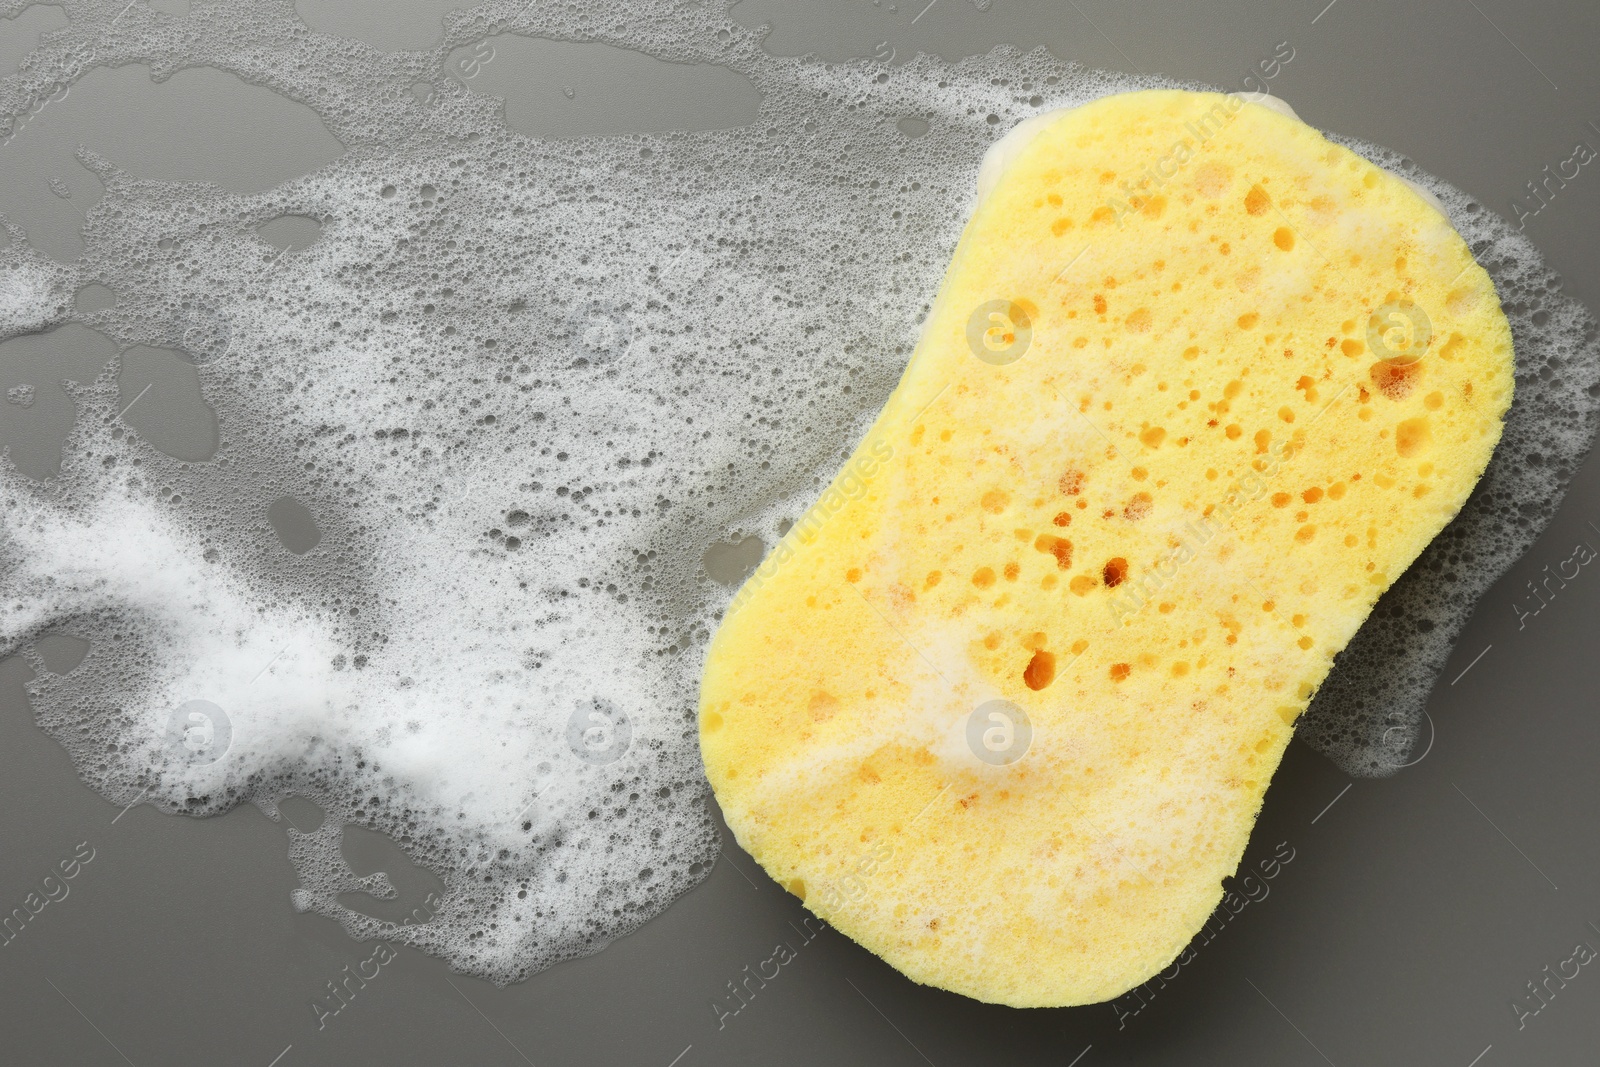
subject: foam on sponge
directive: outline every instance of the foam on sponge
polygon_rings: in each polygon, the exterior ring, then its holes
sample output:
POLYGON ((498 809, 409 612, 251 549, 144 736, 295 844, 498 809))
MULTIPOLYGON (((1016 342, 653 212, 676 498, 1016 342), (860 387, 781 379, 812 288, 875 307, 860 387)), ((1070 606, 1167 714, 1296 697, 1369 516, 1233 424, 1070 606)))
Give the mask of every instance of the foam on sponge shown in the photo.
POLYGON ((700 736, 709 779, 739 843, 810 907, 913 979, 988 1001, 1028 1007, 1109 1000, 1166 967, 1201 926, 1236 866, 1295 721, 1380 595, 1460 509, 1494 450, 1513 391, 1512 337, 1491 282, 1445 217, 1403 182, 1279 111, 1213 94, 1161 89, 1107 97, 1051 119, 1014 153, 970 220, 906 374, 836 482, 745 588, 713 641, 701 689, 700 736))

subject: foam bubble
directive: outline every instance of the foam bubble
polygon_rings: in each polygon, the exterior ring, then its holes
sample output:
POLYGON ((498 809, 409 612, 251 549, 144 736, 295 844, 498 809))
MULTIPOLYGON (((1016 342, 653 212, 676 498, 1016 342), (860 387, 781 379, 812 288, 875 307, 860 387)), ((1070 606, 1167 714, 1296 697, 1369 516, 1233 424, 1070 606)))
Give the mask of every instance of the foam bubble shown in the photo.
MULTIPOLYGON (((137 6, 106 29, 87 0, 66 0, 71 24, 0 84, 0 106, 17 110, 91 45, 95 63, 220 67, 306 103, 351 151, 313 174, 256 195, 136 178, 86 154, 107 192, 86 218, 82 259, 53 265, 15 239, 0 255, 0 329, 6 337, 80 318, 71 295, 96 284, 118 294, 91 321, 123 344, 185 350, 221 428, 215 459, 187 464, 138 439, 121 416, 115 369, 72 391, 80 410, 59 478, 43 485, 0 472, 0 652, 62 627, 94 642, 79 668, 32 683, 38 718, 104 795, 196 815, 303 794, 330 812, 313 834, 290 833, 297 906, 339 919, 354 936, 403 940, 495 981, 512 980, 626 934, 704 876, 717 852, 692 721, 703 649, 732 593, 701 566, 708 546, 752 534, 772 544, 833 474, 897 382, 964 222, 983 151, 1022 118, 1164 81, 1097 72, 1009 49, 951 64, 924 55, 897 67, 772 57, 721 8, 638 0, 626 6, 492 3, 452 14, 434 50, 387 53, 304 30, 284 5, 240 0, 225 23, 196 13, 174 26, 137 6), (737 129, 542 143, 504 130, 495 103, 445 75, 449 55, 485 37, 507 32, 628 47, 669 61, 726 64, 764 94, 759 122, 737 129), (338 844, 349 823, 384 831, 447 886, 432 921, 396 926, 345 908, 339 893, 393 891, 346 868, 338 844), (323 538, 298 556, 284 549, 265 510, 285 496, 307 508, 323 538), (256 231, 287 214, 322 224, 314 244, 280 252, 256 231)), ((1470 508, 1385 602, 1436 621, 1431 634, 1391 640, 1387 614, 1347 651, 1314 708, 1307 735, 1346 766, 1380 774, 1407 700, 1419 701, 1449 646, 1458 614, 1540 529, 1594 428, 1596 352, 1585 315, 1553 290, 1532 248, 1462 194, 1369 146, 1356 146, 1436 191, 1507 293, 1523 368, 1507 441, 1470 508), (1337 699, 1386 693, 1382 714, 1337 699)))

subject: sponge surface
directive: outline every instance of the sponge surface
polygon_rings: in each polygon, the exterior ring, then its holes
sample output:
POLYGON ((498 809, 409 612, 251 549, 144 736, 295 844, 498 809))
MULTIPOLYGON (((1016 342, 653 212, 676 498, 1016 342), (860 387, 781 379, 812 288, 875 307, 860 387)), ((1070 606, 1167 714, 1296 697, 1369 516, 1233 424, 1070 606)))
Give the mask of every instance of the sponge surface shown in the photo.
POLYGON ((1377 598, 1460 508, 1493 452, 1513 390, 1511 337, 1492 284, 1445 218, 1403 183, 1290 117, 1221 95, 1159 90, 1112 96, 1055 117, 1015 153, 968 223, 907 373, 843 471, 740 591, 712 644, 702 684, 699 732, 708 776, 738 842, 807 906, 914 980, 1016 1007, 1109 1000, 1166 967, 1206 920, 1238 862, 1295 720, 1377 598))

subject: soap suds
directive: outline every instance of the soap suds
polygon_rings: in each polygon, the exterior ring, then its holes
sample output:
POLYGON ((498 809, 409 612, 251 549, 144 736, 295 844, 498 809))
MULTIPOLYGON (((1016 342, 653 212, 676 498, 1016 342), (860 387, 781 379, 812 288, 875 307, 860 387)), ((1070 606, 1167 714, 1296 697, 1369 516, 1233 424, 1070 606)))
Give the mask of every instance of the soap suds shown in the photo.
MULTIPOLYGON (((305 795, 330 813, 314 834, 291 832, 297 906, 339 919, 354 936, 410 943, 497 982, 516 979, 624 935, 705 876, 717 851, 692 721, 703 648, 733 592, 702 568, 708 545, 755 535, 771 545, 833 475, 899 378, 963 225, 983 151, 1020 119, 1115 92, 1176 83, 1095 71, 1008 49, 951 64, 923 56, 897 67, 774 57, 718 6, 493 3, 447 15, 441 42, 425 52, 386 52, 305 29, 284 4, 240 1, 225 20, 161 16, 144 7, 65 0, 70 21, 0 84, 0 111, 20 115, 90 48, 96 65, 214 66, 308 105, 349 151, 314 173, 258 194, 135 178, 86 153, 107 192, 86 218, 83 258, 63 265, 33 252, 15 226, 0 259, 0 339, 78 320, 130 345, 187 352, 220 431, 214 459, 185 464, 139 439, 121 413, 115 361, 98 380, 69 386, 80 410, 59 477, 42 484, 0 469, 0 653, 56 628, 91 640, 89 656, 66 677, 41 672, 31 689, 39 720, 104 796, 196 815, 305 795), (599 41, 673 62, 724 64, 763 94, 759 121, 737 129, 542 143, 505 130, 496 102, 447 75, 449 56, 481 39, 510 32, 564 41, 599 41), (337 846, 346 823, 381 830, 447 885, 432 921, 397 926, 343 907, 339 893, 393 891, 349 872, 337 846), (283 496, 304 505, 322 539, 299 556, 284 549, 265 509, 283 496), (311 245, 280 252, 256 231, 286 214, 322 224, 311 245), (109 286, 117 301, 74 307, 86 285, 109 286)), ((1501 450, 1467 509, 1382 603, 1315 700, 1304 734, 1348 770, 1376 775, 1403 761, 1427 692, 1473 599, 1542 529, 1594 431, 1599 359, 1593 325, 1504 221, 1383 149, 1350 146, 1437 193, 1506 298, 1519 346, 1518 396, 1501 450)))

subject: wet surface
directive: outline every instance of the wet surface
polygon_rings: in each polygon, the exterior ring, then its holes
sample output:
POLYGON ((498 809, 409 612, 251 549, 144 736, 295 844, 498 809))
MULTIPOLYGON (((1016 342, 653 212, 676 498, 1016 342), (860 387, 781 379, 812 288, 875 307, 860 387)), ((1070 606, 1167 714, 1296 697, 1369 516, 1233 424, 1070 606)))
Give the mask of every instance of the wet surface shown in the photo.
POLYGON ((447 69, 471 90, 503 98, 505 123, 511 130, 534 137, 563 138, 616 135, 686 129, 719 129, 742 125, 756 120, 761 96, 745 78, 727 68, 708 64, 669 63, 644 54, 604 44, 561 42, 503 34, 452 51, 447 69))
POLYGON ((337 158, 344 151, 312 111, 261 86, 248 84, 234 75, 207 68, 179 70, 163 81, 152 80, 149 67, 132 64, 111 69, 95 68, 60 91, 47 95, 0 145, 0 211, 27 231, 31 245, 61 260, 74 259, 83 249, 79 234, 85 215, 101 199, 102 183, 76 156, 82 147, 137 177, 210 182, 237 193, 268 189, 337 158))
MULTIPOLYGON (((35 657, 0 660, 0 909, 20 908, 0 957, 8 1045, 20 1063, 355 1063, 940 1064, 1499 1064, 1587 1062, 1600 1033, 1600 977, 1563 967, 1580 940, 1600 949, 1600 854, 1592 843, 1600 807, 1593 769, 1600 588, 1585 571, 1531 617, 1528 587, 1583 542, 1600 547, 1600 484, 1588 463, 1549 531, 1479 605, 1429 705, 1433 744, 1391 780, 1351 782, 1303 745, 1292 746, 1270 792, 1244 865, 1256 868, 1283 841, 1294 851, 1263 897, 1241 907, 1170 983, 1119 1005, 1016 1013, 914 986, 832 931, 813 934, 803 909, 731 843, 707 880, 652 922, 605 950, 500 990, 405 948, 331 1015, 329 985, 374 956, 326 918, 293 910, 288 830, 317 831, 316 806, 285 800, 277 824, 250 807, 202 821, 109 804, 83 786, 61 747, 34 726, 24 687, 36 669, 70 673, 85 652, 68 631, 35 642, 35 657), (730 991, 784 941, 797 959, 741 1002, 730 991), (48 886, 83 844, 93 853, 55 901, 48 886)), ((1280 39, 1301 49, 1281 89, 1309 121, 1401 149, 1504 214, 1546 163, 1566 158, 1600 108, 1592 63, 1597 26, 1590 10, 1485 8, 1508 38, 1469 8, 1429 3, 1400 13, 1352 0, 1331 7, 1046 5, 800 4, 744 0, 737 18, 774 24, 773 50, 902 59, 919 48, 955 57, 1007 41, 1114 68, 1156 70, 1230 86, 1280 39)), ((0 206, 50 255, 75 256, 77 228, 99 185, 70 155, 79 140, 134 172, 265 189, 335 158, 343 147, 271 92, 202 70, 154 87, 144 71, 125 67, 53 104, 0 153, 0 206)), ((23 473, 50 478, 73 414, 59 378, 91 379, 116 358, 116 344, 80 326, 0 343, 0 438, 23 473)), ((507 119, 561 137, 618 130, 671 113, 609 105, 601 84, 586 98, 582 54, 556 59, 519 89, 509 46, 468 87, 508 98, 507 119)), ((125 416, 129 428, 175 456, 203 458, 218 432, 182 354, 152 350, 124 353, 125 397, 152 386, 125 416)), ((1585 173, 1527 225, 1573 296, 1600 305, 1600 183, 1585 173)), ((447 3, 301 3, 296 8, 311 27, 388 49, 428 47, 440 40, 447 3)), ((383 915, 415 914, 435 889, 387 840, 348 831, 340 849, 355 875, 388 874, 397 896, 349 895, 350 906, 383 915)), ((704 82, 699 122, 710 129, 749 106, 747 95, 704 82)), ((733 583, 759 553, 741 540, 706 552, 706 571, 733 583)), ((291 551, 308 533, 268 514, 281 494, 263 489, 257 511, 291 551)), ((33 9, 0 29, 12 55, 48 18, 33 9)), ((261 235, 275 249, 298 249, 315 235, 292 223, 261 235)), ((79 293, 80 309, 109 308, 114 293, 79 293)))

